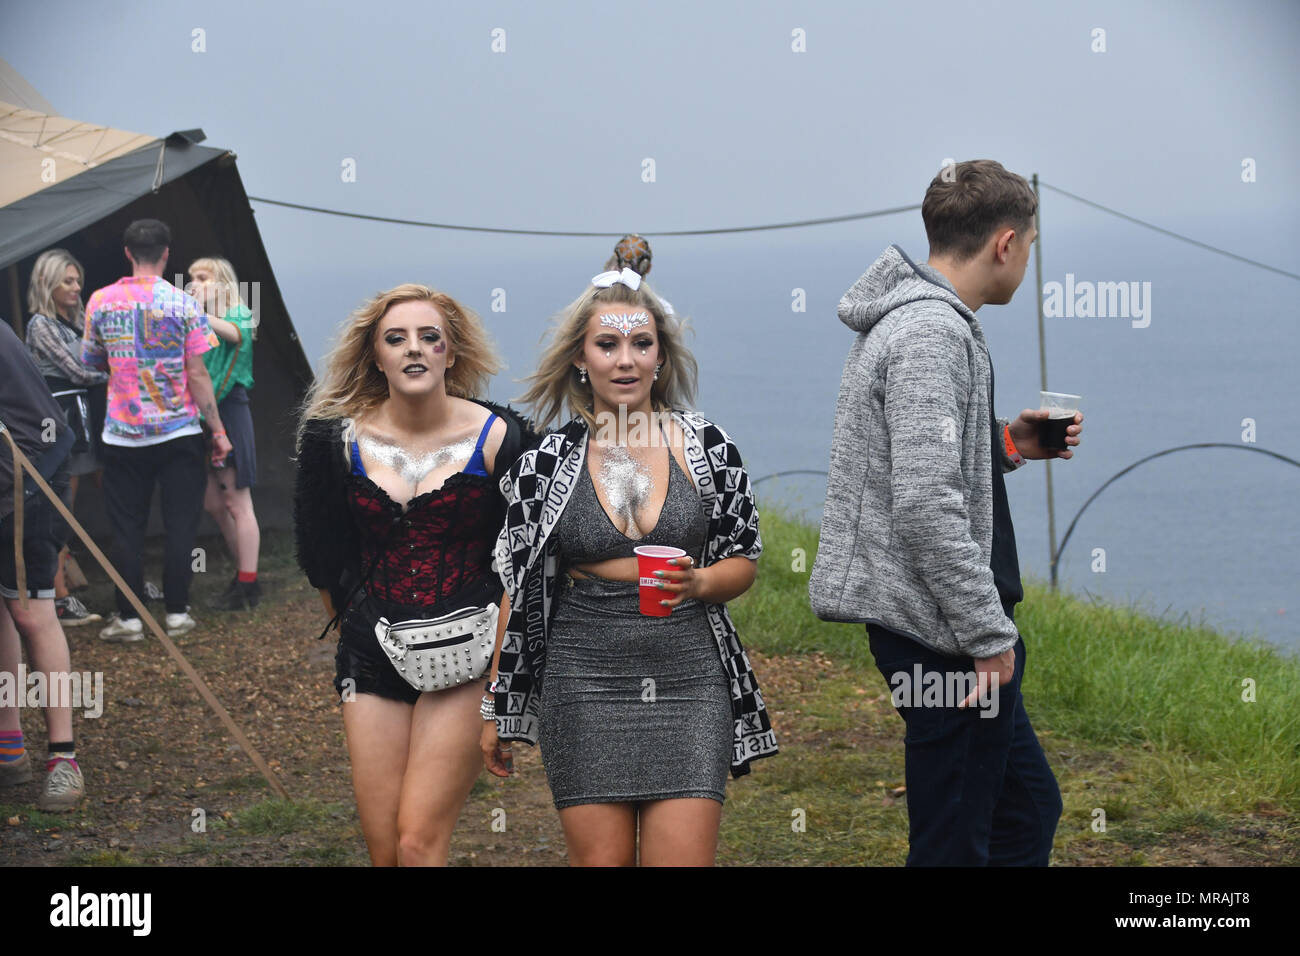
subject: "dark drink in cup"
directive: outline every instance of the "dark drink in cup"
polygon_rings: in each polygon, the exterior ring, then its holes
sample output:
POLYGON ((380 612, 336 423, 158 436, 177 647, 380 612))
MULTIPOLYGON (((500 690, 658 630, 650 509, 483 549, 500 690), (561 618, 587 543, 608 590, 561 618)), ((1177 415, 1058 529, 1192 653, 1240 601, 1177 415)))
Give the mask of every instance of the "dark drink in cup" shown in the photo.
POLYGON ((1068 426, 1074 422, 1074 413, 1058 418, 1053 417, 1039 423, 1039 445, 1046 450, 1064 450, 1068 447, 1066 441, 1068 426))
POLYGON ((1069 447, 1066 440, 1068 427, 1072 424, 1079 407, 1081 396, 1063 393, 1055 393, 1043 391, 1041 395, 1040 409, 1049 411, 1048 419, 1039 422, 1038 431, 1039 446, 1045 450, 1065 450, 1069 447))

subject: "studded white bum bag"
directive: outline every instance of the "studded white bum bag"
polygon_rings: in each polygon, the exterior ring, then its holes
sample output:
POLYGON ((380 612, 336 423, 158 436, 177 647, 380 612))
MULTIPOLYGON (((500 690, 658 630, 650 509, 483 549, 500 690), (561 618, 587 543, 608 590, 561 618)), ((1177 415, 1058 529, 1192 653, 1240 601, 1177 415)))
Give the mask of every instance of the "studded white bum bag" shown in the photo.
POLYGON ((495 644, 499 606, 491 603, 484 608, 468 607, 437 618, 391 623, 381 616, 375 626, 376 638, 398 672, 411 686, 423 692, 442 690, 461 685, 484 676, 489 670, 495 644))

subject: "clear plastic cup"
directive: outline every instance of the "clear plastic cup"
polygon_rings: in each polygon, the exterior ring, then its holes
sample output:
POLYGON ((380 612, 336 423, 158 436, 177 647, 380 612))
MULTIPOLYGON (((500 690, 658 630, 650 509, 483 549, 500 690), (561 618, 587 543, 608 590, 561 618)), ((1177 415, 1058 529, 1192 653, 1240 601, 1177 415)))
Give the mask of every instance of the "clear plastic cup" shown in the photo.
POLYGON ((1048 419, 1039 422, 1039 446, 1046 450, 1065 450, 1069 447, 1066 441, 1067 429, 1074 421, 1081 399, 1079 395, 1041 391, 1040 410, 1049 411, 1048 419))

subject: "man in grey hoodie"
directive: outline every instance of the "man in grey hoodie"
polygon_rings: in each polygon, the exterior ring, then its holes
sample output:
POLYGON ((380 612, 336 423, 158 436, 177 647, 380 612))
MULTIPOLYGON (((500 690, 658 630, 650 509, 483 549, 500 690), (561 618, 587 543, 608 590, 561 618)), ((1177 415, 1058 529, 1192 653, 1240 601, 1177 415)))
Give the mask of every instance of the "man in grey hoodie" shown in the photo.
POLYGON ((865 622, 874 657, 904 721, 910 846, 907 865, 1046 865, 1062 806, 1059 789, 1023 708, 1020 692, 1026 650, 1013 619, 1015 605, 1023 598, 1013 529, 1002 475, 1029 459, 1070 458, 1080 437, 1082 414, 1067 428, 1067 451, 1041 449, 1036 430, 1048 413, 1027 409, 1011 422, 993 416, 993 365, 975 312, 985 304, 1007 304, 1023 279, 1035 230, 1036 199, 1026 180, 988 159, 947 166, 931 183, 921 209, 930 245, 928 263, 916 264, 896 245, 886 250, 839 302, 839 318, 857 334, 845 364, 838 401, 819 548, 810 583, 812 610, 825 620, 865 622))

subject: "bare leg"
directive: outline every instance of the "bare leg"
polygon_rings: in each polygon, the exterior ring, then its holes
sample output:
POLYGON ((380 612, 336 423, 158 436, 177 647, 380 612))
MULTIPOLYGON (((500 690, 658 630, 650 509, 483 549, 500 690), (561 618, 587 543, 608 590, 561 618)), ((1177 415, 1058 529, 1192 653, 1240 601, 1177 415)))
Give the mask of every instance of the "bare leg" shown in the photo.
POLYGON ((708 798, 680 798, 645 802, 641 807, 641 864, 645 866, 714 866, 722 808, 721 802, 708 798))
POLYGON ((398 866, 398 841, 397 820, 402 781, 406 767, 413 708, 405 703, 365 693, 357 693, 354 700, 343 704, 344 725, 352 768, 353 786, 362 827, 373 866, 398 866))
MULTIPOLYGON (((234 518, 227 507, 222 490, 222 479, 218 477, 218 472, 208 468, 204 500, 204 509, 212 518, 221 532, 231 559, 238 562, 238 556, 234 518)), ((233 483, 233 478, 229 478, 225 481, 233 483)))
MULTIPOLYGON (((69 592, 66 583, 64 569, 69 553, 69 548, 65 543, 58 554, 58 562, 54 582, 55 596, 57 600, 68 596, 69 592)), ((79 476, 70 476, 68 490, 63 497, 66 505, 70 511, 74 509, 75 499, 79 480, 79 476)))
POLYGON ((55 596, 57 600, 68 596, 69 592, 66 583, 64 571, 65 563, 69 555, 69 549, 65 544, 59 552, 57 560, 57 566, 54 581, 55 596))
POLYGON ((402 782, 401 800, 397 818, 399 862, 403 866, 446 866, 452 832, 470 791, 483 768, 479 739, 483 721, 478 711, 483 687, 477 680, 453 689, 423 694, 415 706, 406 773, 402 782))
MULTIPOLYGON (((70 671, 70 659, 66 636, 58 620, 53 600, 29 598, 27 611, 22 609, 18 600, 4 600, 18 632, 25 642, 32 671, 43 671, 46 676, 46 687, 52 686, 51 675, 66 674, 70 671)), ((71 707, 67 703, 58 707, 44 707, 43 711, 50 741, 66 741, 72 739, 71 707)))
MULTIPOLYGON (((260 545, 260 530, 254 510, 250 488, 224 488, 222 495, 227 513, 231 516, 236 560, 238 571, 254 574, 257 570, 260 545)), ((225 481, 233 486, 233 475, 225 481)))
POLYGON ((636 862, 636 806, 629 803, 602 803, 580 805, 559 810, 559 814, 564 831, 570 866, 634 866, 636 862))
MULTIPOLYGON (((7 602, 0 600, 0 674, 12 675, 10 679, 16 682, 21 658, 20 639, 16 628, 7 608, 7 602)), ((12 706, 0 707, 0 732, 13 732, 21 729, 20 710, 15 699, 12 706)), ((25 687, 19 687, 17 692, 25 695, 25 687)))

